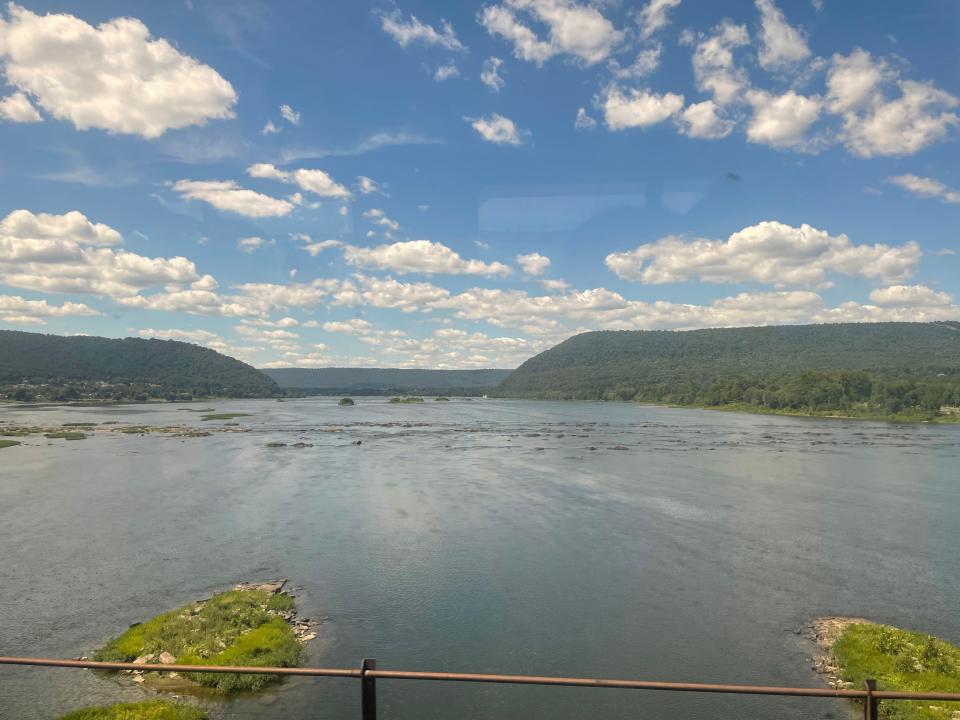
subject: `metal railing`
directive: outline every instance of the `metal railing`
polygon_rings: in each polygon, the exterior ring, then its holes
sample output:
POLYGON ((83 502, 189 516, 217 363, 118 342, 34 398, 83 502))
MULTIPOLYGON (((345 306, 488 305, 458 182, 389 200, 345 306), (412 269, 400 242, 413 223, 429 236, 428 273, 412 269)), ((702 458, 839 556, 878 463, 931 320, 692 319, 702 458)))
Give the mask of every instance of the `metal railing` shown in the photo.
POLYGON ((912 692, 877 690, 875 680, 866 680, 864 689, 842 688, 806 688, 750 685, 689 683, 571 677, 410 671, 377 669, 375 659, 364 659, 358 668, 214 666, 171 664, 149 664, 0 656, 0 665, 12 665, 150 672, 192 672, 347 678, 360 680, 361 690, 361 720, 376 720, 377 679, 435 681, 605 688, 683 692, 778 696, 839 698, 862 701, 865 720, 877 720, 879 700, 945 701, 960 702, 960 693, 912 692))

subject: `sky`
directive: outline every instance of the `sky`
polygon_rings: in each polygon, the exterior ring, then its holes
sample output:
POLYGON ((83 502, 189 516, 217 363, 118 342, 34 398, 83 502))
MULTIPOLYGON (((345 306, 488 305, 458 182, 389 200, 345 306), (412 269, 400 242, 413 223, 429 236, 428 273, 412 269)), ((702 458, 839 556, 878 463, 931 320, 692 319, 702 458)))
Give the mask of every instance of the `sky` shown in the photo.
POLYGON ((588 330, 681 329, 779 324, 960 319, 960 6, 951 0, 893 3, 828 0, 492 0, 487 2, 174 0, 167 2, 21 2, 0 6, 0 328, 52 333, 166 338, 198 343, 261 367, 366 366, 448 368, 512 367, 574 334, 588 330))

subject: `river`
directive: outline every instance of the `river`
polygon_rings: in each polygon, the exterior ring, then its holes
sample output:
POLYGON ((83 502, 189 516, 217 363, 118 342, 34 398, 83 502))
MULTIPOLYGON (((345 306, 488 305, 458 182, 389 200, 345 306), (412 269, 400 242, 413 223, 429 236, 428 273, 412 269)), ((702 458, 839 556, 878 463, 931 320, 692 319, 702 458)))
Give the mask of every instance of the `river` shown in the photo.
MULTIPOLYGON (((83 442, 26 437, 22 446, 0 450, 0 654, 63 657, 86 655, 129 625, 241 581, 289 578, 302 616, 324 619, 305 661, 313 665, 353 667, 368 656, 385 668, 816 686, 823 682, 810 670, 810 648, 800 632, 812 617, 829 614, 862 616, 960 640, 960 426, 910 425, 762 416, 623 404, 486 400, 390 404, 383 398, 358 398, 356 407, 340 408, 332 398, 212 402, 217 411, 251 413, 235 420, 250 432, 184 438, 99 432, 83 442), (301 442, 313 447, 267 448, 267 442, 301 442)), ((381 717, 423 720, 438 718, 783 718, 844 717, 842 702, 611 690, 378 682, 381 717)), ((0 718, 47 719, 83 705, 140 699, 146 692, 129 681, 79 670, 0 667, 0 718)), ((200 701, 215 718, 358 718, 359 684, 343 679, 297 679, 255 697, 200 701)), ((69 422, 206 425, 184 404, 85 408, 0 407, 0 422, 51 425, 69 422)))

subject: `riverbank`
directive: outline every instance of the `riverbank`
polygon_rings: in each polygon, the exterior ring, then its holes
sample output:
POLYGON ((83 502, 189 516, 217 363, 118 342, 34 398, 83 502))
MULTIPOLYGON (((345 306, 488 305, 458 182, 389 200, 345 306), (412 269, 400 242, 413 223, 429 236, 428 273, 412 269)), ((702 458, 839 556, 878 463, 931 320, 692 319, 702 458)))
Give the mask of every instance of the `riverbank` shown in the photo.
POLYGON ((663 404, 663 406, 670 407, 713 410, 727 412, 749 413, 759 415, 770 415, 842 420, 857 420, 909 424, 925 423, 932 424, 960 424, 960 413, 939 413, 903 414, 857 413, 851 414, 849 410, 803 410, 782 408, 776 409, 742 403, 723 405, 693 405, 663 404))

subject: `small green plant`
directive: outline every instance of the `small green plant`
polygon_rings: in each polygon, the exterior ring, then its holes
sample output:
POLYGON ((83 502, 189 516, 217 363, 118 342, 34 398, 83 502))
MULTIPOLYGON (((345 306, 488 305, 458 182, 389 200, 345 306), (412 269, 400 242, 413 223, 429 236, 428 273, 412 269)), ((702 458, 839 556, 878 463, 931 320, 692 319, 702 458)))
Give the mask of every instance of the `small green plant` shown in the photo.
POLYGON ((231 420, 238 417, 250 417, 249 413, 237 412, 239 413, 223 413, 211 414, 202 416, 201 420, 205 421, 216 420, 231 420))
POLYGON ((354 400, 348 397, 344 397, 339 400, 338 405, 341 406, 354 406, 355 404, 354 400))
POLYGON ((60 717, 59 720, 206 720, 208 714, 188 705, 156 699, 146 701, 85 708, 71 712, 60 717))
POLYGON ((79 440, 86 439, 86 433, 79 431, 60 431, 58 432, 46 433, 45 437, 49 439, 79 440))
POLYGON ((391 403, 424 403, 424 398, 417 396, 407 396, 405 397, 391 397, 389 401, 391 403))
POLYGON ((16 446, 21 444, 20 441, 0 439, 0 449, 16 446))

